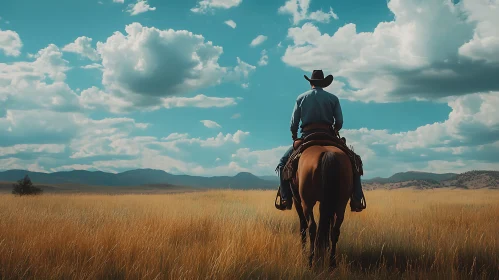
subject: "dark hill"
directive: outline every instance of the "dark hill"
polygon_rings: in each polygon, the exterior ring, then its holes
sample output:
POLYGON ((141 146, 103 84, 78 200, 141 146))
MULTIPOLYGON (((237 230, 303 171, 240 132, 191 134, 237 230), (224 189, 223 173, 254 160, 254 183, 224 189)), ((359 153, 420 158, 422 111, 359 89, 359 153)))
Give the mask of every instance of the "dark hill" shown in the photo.
POLYGON ((0 181, 9 182, 14 182, 28 175, 34 183, 41 184, 75 184, 88 185, 111 186, 135 186, 157 184, 168 184, 180 186, 185 186, 209 188, 257 189, 265 189, 276 188, 274 183, 260 178, 250 173, 240 173, 235 176, 223 176, 207 177, 184 175, 174 175, 161 170, 147 169, 137 169, 115 174, 99 171, 91 171, 79 170, 48 173, 34 172, 22 170, 11 170, 0 172, 0 181))
POLYGON ((403 172, 397 173, 388 178, 384 178, 378 177, 366 180, 363 181, 366 183, 381 183, 379 184, 394 183, 421 180, 430 180, 439 182, 451 179, 459 174, 453 173, 447 173, 441 174, 425 172, 411 171, 407 172, 403 172))
POLYGON ((370 190, 379 188, 388 189, 406 188, 410 187, 418 189, 427 189, 448 187, 455 188, 475 189, 488 188, 495 189, 499 188, 499 171, 471 171, 458 174, 449 173, 445 174, 439 174, 419 172, 410 172, 398 173, 388 178, 374 178, 363 182, 364 188, 370 190))
POLYGON ((446 185, 452 186, 469 189, 488 188, 499 188, 499 171, 470 171, 458 175, 450 179, 443 182, 446 185))
POLYGON ((409 171, 410 172, 405 172, 397 173, 393 175, 388 179, 393 182, 400 182, 412 180, 428 180, 441 181, 448 180, 454 177, 459 174, 453 173, 445 173, 441 174, 425 172, 409 171))

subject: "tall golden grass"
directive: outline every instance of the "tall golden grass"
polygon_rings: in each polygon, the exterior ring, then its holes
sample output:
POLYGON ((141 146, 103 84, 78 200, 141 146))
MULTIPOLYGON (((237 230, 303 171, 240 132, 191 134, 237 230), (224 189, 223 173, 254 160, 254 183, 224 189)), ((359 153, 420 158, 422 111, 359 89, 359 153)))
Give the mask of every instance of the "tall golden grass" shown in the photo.
POLYGON ((0 195, 0 279, 329 279, 487 279, 498 279, 499 272, 499 191, 489 190, 391 190, 366 191, 368 208, 362 213, 347 213, 338 245, 339 267, 331 272, 324 268, 307 269, 307 253, 302 253, 298 233, 298 220, 294 210, 282 212, 273 207, 274 191, 212 191, 193 193, 158 195, 46 195, 35 197, 15 197, 11 195, 0 195))

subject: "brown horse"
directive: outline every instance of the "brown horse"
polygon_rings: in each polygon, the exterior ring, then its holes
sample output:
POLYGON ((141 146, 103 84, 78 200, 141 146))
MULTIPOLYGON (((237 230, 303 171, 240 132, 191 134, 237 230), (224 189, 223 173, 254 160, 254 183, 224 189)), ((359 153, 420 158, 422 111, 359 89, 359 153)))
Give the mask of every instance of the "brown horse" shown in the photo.
POLYGON ((300 230, 303 250, 305 249, 306 241, 306 230, 308 229, 310 240, 310 245, 309 266, 312 266, 315 253, 319 256, 318 260, 324 261, 328 247, 330 252, 330 260, 329 264, 331 268, 336 266, 336 245, 338 241, 340 233, 340 228, 344 218, 345 209, 353 189, 353 181, 352 168, 350 160, 346 154, 338 148, 331 146, 311 146, 304 151, 299 159, 297 173, 292 185, 297 186, 298 194, 295 194, 294 199, 295 206, 300 220, 300 230), (316 202, 320 202, 319 211, 320 215, 318 229, 314 217, 313 210, 316 202), (332 240, 332 246, 329 245, 332 240))

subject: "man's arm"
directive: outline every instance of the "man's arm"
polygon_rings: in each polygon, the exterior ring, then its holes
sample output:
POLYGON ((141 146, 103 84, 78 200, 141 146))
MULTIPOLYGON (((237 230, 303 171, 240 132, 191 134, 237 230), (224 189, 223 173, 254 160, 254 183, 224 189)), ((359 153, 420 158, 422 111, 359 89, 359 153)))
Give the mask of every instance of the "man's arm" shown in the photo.
POLYGON ((299 125, 301 114, 300 106, 298 105, 299 101, 298 99, 295 103, 293 110, 293 111, 290 124, 290 129, 292 134, 292 138, 293 140, 297 139, 297 136, 299 125))
POLYGON ((337 131, 338 131, 342 128, 343 124, 343 118, 341 106, 338 98, 337 97, 333 98, 335 99, 333 111, 333 115, 335 119, 335 123, 334 126, 337 131))

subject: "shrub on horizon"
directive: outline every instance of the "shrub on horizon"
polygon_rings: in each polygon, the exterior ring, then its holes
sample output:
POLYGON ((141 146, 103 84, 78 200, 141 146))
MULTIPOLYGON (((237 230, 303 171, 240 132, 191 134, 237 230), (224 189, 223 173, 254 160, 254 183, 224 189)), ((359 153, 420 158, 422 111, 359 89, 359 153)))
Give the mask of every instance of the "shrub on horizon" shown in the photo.
POLYGON ((17 183, 13 184, 13 187, 12 194, 21 196, 24 195, 37 195, 42 193, 43 191, 42 189, 37 187, 32 184, 31 180, 27 174, 23 179, 18 180, 17 183))

